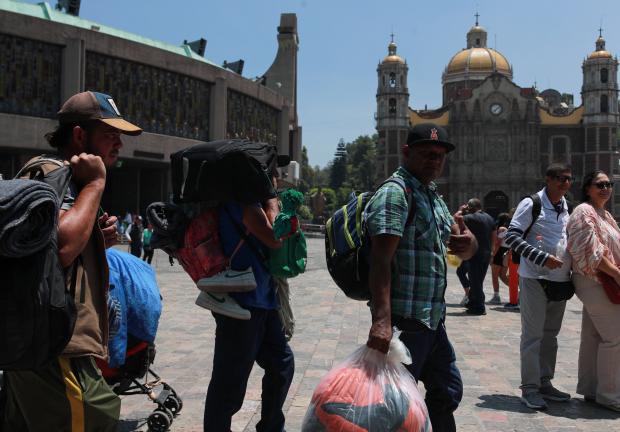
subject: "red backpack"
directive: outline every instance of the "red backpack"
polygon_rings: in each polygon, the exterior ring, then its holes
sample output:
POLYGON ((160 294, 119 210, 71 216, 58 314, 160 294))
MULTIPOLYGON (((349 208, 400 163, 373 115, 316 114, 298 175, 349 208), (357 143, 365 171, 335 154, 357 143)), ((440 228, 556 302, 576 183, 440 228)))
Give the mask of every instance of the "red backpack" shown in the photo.
POLYGON ((219 235, 219 230, 218 209, 214 208, 202 212, 189 223, 184 235, 184 245, 175 251, 173 255, 179 262, 190 276, 195 283, 200 279, 210 277, 226 269, 229 259, 224 254, 219 235))

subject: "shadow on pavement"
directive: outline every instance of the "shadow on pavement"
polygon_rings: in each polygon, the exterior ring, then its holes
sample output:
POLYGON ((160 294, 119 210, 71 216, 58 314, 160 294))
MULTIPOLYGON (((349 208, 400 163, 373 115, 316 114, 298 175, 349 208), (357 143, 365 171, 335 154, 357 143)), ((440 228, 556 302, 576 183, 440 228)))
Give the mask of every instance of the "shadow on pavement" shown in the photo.
POLYGON ((144 431, 149 430, 146 423, 146 419, 130 420, 124 420, 126 419, 118 421, 118 427, 117 432, 131 432, 144 431))
POLYGON ((499 307, 488 308, 494 311, 503 312, 518 313, 521 311, 517 308, 506 308, 502 306, 497 306, 499 307))
MULTIPOLYGON (((573 398, 568 403, 556 402, 548 402, 548 409, 540 412, 554 417, 561 417, 571 419, 577 419, 600 420, 607 419, 611 420, 620 418, 620 414, 592 403, 573 398)), ((477 407, 481 408, 522 413, 534 413, 535 411, 524 406, 521 402, 519 397, 514 395, 497 394, 479 396, 482 402, 476 404, 477 407)))

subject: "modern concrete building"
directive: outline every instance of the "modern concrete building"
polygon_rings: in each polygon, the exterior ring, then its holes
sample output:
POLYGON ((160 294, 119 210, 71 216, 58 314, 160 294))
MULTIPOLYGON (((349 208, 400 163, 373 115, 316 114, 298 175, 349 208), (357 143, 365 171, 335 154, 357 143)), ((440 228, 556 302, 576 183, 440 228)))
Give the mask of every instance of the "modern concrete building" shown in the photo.
MULTIPOLYGON (((513 68, 503 54, 487 46, 487 31, 476 22, 466 35, 466 47, 452 56, 442 75, 443 105, 437 109, 413 109, 409 107, 408 68, 405 60, 396 54, 396 46, 392 40, 388 48, 388 55, 378 66, 377 111, 376 115, 378 135, 377 182, 393 172, 399 164, 408 126, 424 122, 433 122, 448 129, 457 149, 448 157, 442 178, 437 181, 441 193, 452 210, 471 197, 479 197, 489 212, 494 215, 514 207, 523 196, 531 194, 542 186, 545 167, 555 161, 570 163, 577 180, 570 191, 576 200, 580 197, 580 181, 584 174, 598 167, 620 180, 617 150, 617 137, 620 120, 618 112, 618 61, 605 48, 605 41, 600 34, 593 50, 583 62, 582 106, 574 107, 572 95, 550 89, 540 92, 535 87, 521 87, 513 81, 513 68)), ((620 217, 620 188, 616 188, 610 207, 616 217, 620 217)))
MULTIPOLYGON (((291 155, 293 162, 301 158, 301 133, 297 113, 297 65, 298 39, 296 14, 282 14, 277 32, 278 52, 272 65, 262 77, 254 81, 213 63, 192 51, 189 45, 174 46, 116 29, 55 10, 47 3, 31 4, 13 0, 0 0, 0 130, 0 173, 8 179, 33 155, 52 151, 43 137, 45 133, 54 129, 56 113, 63 101, 79 91, 94 90, 112 95, 125 118, 143 128, 145 133, 138 137, 125 137, 119 167, 110 171, 103 205, 112 214, 141 211, 151 202, 168 198, 170 194, 169 157, 171 153, 203 141, 238 137, 268 142, 277 145, 279 153, 291 155)), ((282 173, 293 183, 294 163, 282 173)))

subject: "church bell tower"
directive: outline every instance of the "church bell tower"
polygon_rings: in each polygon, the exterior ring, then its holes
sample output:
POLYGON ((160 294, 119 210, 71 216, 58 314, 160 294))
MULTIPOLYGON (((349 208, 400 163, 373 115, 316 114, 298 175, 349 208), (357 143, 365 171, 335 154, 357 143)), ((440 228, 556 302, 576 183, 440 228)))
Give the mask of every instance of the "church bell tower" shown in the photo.
POLYGON ((408 67, 406 63, 397 53, 397 46, 393 39, 388 46, 388 54, 377 67, 378 79, 378 85, 376 97, 377 103, 377 109, 375 114, 376 128, 378 132, 376 178, 377 183, 382 181, 399 167, 401 160, 401 148, 406 142, 409 124, 409 110, 408 106, 409 96, 407 81, 408 67))

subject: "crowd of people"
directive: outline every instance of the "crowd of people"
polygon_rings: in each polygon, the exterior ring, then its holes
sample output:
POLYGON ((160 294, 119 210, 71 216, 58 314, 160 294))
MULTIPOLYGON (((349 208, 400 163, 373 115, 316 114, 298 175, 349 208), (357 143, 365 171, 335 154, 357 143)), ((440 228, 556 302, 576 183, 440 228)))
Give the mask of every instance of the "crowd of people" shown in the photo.
MULTIPOLYGON (((412 353, 413 363, 407 367, 412 376, 426 386, 425 400, 434 431, 456 431, 454 413, 463 397, 463 385, 446 323, 447 253, 464 260, 459 273, 466 295, 463 303, 471 315, 487 314, 483 283, 490 264, 494 294, 489 303, 500 304, 499 282, 508 283, 508 255, 520 255, 519 278, 521 390, 523 404, 534 409, 546 409, 546 400, 568 401, 572 396, 553 386, 560 327, 567 301, 574 291, 584 305, 577 390, 585 399, 620 412, 620 364, 619 307, 607 293, 620 285, 620 229, 605 207, 614 186, 607 173, 598 170, 584 177, 582 203, 574 209, 565 197, 574 179, 569 165, 552 163, 544 174, 545 187, 519 203, 512 215, 502 214, 495 220, 483 211, 480 199, 472 198, 452 215, 433 183, 441 175, 447 155, 456 148, 443 128, 430 122, 412 127, 402 151, 403 163, 393 175, 405 182, 405 191, 395 182, 384 183, 369 200, 364 216, 372 247, 369 264, 370 310, 372 321, 366 346, 387 354, 394 325, 402 331, 400 338, 412 353), (415 200, 415 215, 410 215, 410 201, 415 200)), ((128 240, 131 253, 150 263, 154 254, 151 245, 152 227, 136 214, 122 221, 99 210, 107 170, 117 162, 122 134, 139 135, 142 129, 122 119, 110 96, 88 91, 72 97, 60 108, 58 128, 47 138, 73 172, 72 183, 61 207, 58 241, 61 264, 66 268, 78 268, 83 283, 66 282, 76 290, 78 312, 74 335, 62 354, 44 369, 6 372, 7 399, 1 420, 4 430, 19 431, 74 430, 116 431, 121 402, 104 381, 93 359, 107 357, 107 264, 104 250, 117 243, 120 232, 128 240)), ((230 256, 232 270, 251 270, 257 287, 253 291, 230 294, 251 316, 240 320, 213 311, 216 326, 212 375, 206 397, 203 428, 207 431, 229 431, 233 415, 242 407, 249 375, 255 362, 263 369, 261 418, 256 427, 258 431, 284 431, 285 417, 282 408, 294 375, 295 361, 279 311, 282 307, 280 285, 260 259, 261 252, 281 247, 281 241, 274 238, 273 223, 279 210, 276 197, 265 202, 227 203, 220 208, 220 233, 225 253, 230 256)))

